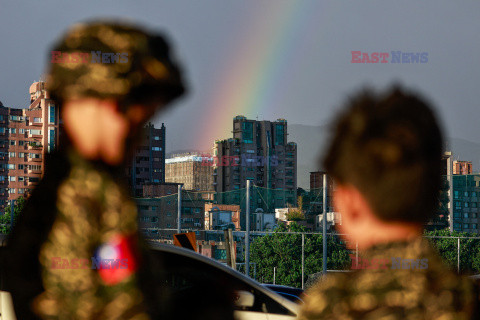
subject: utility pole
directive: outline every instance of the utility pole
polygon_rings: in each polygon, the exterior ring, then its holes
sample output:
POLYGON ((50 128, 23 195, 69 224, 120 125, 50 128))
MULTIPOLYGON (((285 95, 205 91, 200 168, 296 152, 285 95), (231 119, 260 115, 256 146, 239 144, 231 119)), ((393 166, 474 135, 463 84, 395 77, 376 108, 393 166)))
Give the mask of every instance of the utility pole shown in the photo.
POLYGON ((248 277, 249 275, 249 271, 250 255, 249 251, 250 241, 249 235, 250 237, 250 184, 251 180, 247 180, 246 183, 246 223, 245 244, 245 272, 248 277))
POLYGON ((179 184, 178 187, 178 199, 177 208, 178 214, 177 229, 177 233, 181 233, 181 203, 182 199, 181 198, 182 184, 179 184))
POLYGON ((10 232, 12 232, 14 223, 14 200, 11 200, 11 204, 10 202, 11 208, 11 223, 10 232))
POLYGON ((322 230, 323 236, 323 275, 326 275, 327 269, 327 239, 326 240, 327 235, 326 231, 327 227, 327 179, 326 171, 323 176, 323 226, 322 230))

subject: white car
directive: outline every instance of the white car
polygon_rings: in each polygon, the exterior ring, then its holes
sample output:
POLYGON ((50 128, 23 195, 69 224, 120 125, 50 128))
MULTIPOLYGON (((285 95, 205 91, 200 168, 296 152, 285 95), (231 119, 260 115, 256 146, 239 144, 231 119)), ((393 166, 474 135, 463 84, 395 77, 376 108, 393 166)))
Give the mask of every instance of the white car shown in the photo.
MULTIPOLYGON (((280 320, 295 319, 298 313, 299 305, 285 298, 243 274, 236 271, 209 258, 189 250, 171 245, 150 243, 151 248, 162 266, 163 278, 168 287, 178 292, 176 299, 181 300, 173 303, 178 311, 182 305, 187 306, 192 299, 202 299, 196 305, 203 306, 205 302, 214 305, 217 300, 219 304, 227 304, 231 298, 235 319, 242 320, 256 319, 261 320, 280 320)), ((180 318, 188 318, 188 313, 191 311, 191 319, 195 318, 196 312, 193 310, 181 310, 186 313, 180 318)))

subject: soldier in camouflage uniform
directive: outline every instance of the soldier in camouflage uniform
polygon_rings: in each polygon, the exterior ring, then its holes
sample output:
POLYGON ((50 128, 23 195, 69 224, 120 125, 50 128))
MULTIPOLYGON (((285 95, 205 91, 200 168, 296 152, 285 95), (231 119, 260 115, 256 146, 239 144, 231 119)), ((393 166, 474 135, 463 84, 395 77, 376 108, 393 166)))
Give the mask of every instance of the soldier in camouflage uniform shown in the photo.
POLYGON ((47 84, 52 97, 60 104, 65 128, 65 133, 59 151, 47 157, 44 177, 29 199, 8 245, 8 281, 18 319, 137 319, 166 318, 155 283, 147 269, 153 267, 138 234, 136 205, 130 197, 122 178, 123 166, 133 148, 138 133, 143 125, 159 106, 163 106, 184 93, 184 86, 178 66, 172 60, 167 43, 161 36, 150 34, 140 28, 116 22, 92 22, 76 25, 61 39, 52 52, 47 84))
POLYGON ((442 137, 433 112, 421 99, 398 88, 394 88, 387 96, 379 97, 367 91, 354 98, 336 121, 335 132, 324 162, 325 167, 336 183, 333 198, 336 209, 341 215, 340 233, 345 234, 346 243, 354 249, 357 242, 360 250, 360 258, 352 257, 352 272, 328 274, 308 290, 298 319, 443 319, 479 319, 477 291, 470 280, 461 277, 446 267, 428 241, 422 238, 422 226, 433 214, 437 206, 441 174, 442 137))

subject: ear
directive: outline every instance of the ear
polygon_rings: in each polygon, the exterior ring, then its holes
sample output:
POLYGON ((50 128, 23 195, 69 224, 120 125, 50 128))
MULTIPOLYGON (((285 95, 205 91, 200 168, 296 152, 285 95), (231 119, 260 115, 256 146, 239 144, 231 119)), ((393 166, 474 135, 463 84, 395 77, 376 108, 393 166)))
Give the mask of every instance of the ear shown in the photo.
POLYGON ((337 211, 341 213, 342 219, 347 219, 352 222, 357 222, 361 218, 363 211, 364 201, 363 197, 360 193, 357 188, 351 185, 341 185, 337 183, 336 188, 334 194, 334 205, 337 211))

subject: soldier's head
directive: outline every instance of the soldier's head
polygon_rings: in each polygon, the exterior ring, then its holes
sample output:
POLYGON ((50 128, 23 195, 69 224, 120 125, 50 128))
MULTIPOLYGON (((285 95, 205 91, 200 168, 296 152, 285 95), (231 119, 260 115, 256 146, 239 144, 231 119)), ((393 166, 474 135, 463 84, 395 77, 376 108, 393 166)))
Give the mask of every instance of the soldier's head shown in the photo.
POLYGON ((110 140, 102 142, 105 148, 118 149, 120 142, 119 137, 134 136, 155 111, 163 108, 173 100, 181 96, 185 91, 180 69, 172 57, 169 46, 163 36, 123 22, 111 21, 93 21, 75 25, 61 37, 57 44, 53 46, 46 82, 52 98, 59 102, 66 133, 75 147, 79 147, 75 140, 95 141, 99 139, 110 140))
POLYGON ((323 165, 336 182, 335 203, 342 215, 343 231, 347 233, 364 232, 356 218, 365 218, 358 213, 369 210, 373 218, 386 224, 422 225, 431 217, 438 205, 438 198, 441 179, 441 159, 443 144, 441 132, 434 113, 427 103, 416 95, 395 87, 384 95, 377 95, 367 90, 352 98, 336 120, 332 139, 323 165))

